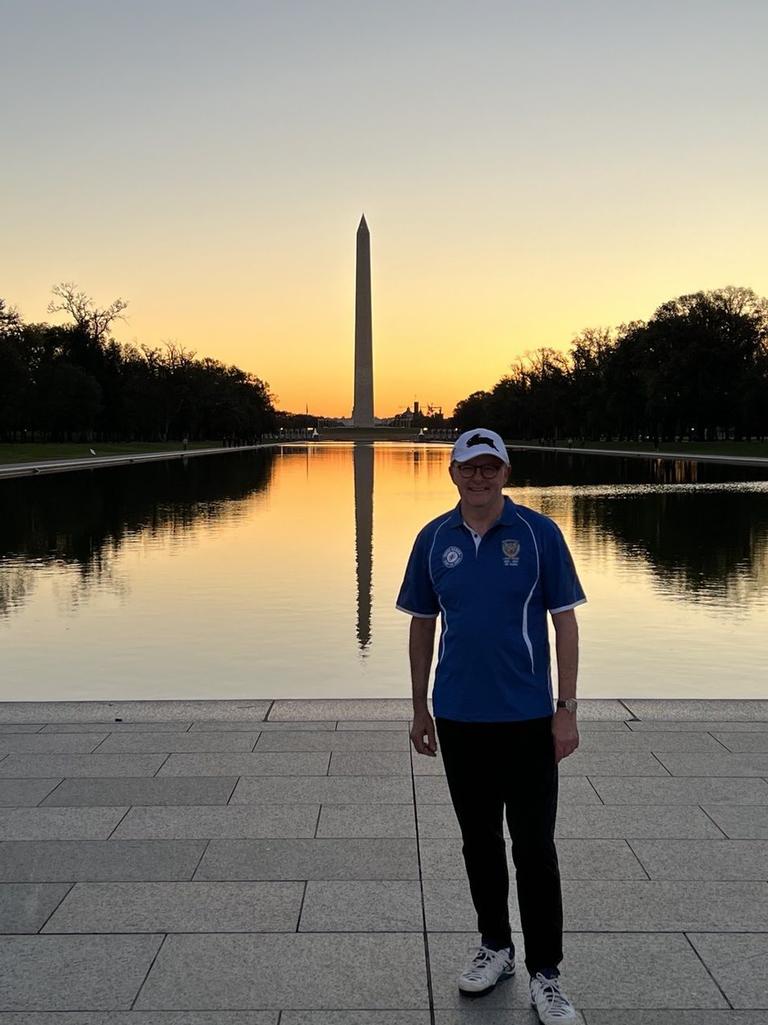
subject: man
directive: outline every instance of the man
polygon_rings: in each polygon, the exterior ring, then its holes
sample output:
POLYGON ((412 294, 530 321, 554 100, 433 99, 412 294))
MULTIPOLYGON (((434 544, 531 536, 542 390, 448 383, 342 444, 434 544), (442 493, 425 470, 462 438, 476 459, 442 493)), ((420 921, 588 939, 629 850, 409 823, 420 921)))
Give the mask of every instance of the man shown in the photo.
POLYGON ((462 433, 453 447, 449 473, 460 495, 457 507, 426 525, 416 538, 396 604, 412 617, 409 644, 414 713, 411 740, 418 753, 435 757, 439 738, 451 798, 461 829, 465 863, 480 934, 480 947, 459 977, 460 991, 478 996, 516 970, 508 910, 509 880, 503 824, 505 812, 510 835, 532 1003, 543 1025, 563 1025, 576 1020, 576 1012, 560 987, 558 966, 562 959, 562 897, 554 834, 558 788, 557 763, 577 748, 576 697, 578 634, 574 608, 586 600, 563 537, 553 520, 515 503, 501 493, 509 477, 509 457, 500 435, 483 428, 462 433), (550 613, 555 630, 559 697, 554 715, 546 614, 550 613), (442 621, 433 697, 434 722, 426 705, 437 615, 442 621))

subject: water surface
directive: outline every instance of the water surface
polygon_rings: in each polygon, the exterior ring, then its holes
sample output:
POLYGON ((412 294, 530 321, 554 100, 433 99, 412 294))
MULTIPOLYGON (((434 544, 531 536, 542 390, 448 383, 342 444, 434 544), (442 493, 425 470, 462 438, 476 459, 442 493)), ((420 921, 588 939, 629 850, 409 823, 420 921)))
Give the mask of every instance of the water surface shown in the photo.
MULTIPOLYGON (((455 504, 455 492, 447 474, 448 447, 437 445, 326 443, 0 482, 0 638, 3 666, 0 700, 406 696, 410 692, 406 651, 408 619, 393 606, 413 537, 425 522, 455 504)), ((768 598, 768 483, 754 469, 528 451, 513 453, 513 500, 555 517, 568 541, 590 602, 578 610, 582 639, 581 695, 587 697, 764 697, 765 621, 768 598)))

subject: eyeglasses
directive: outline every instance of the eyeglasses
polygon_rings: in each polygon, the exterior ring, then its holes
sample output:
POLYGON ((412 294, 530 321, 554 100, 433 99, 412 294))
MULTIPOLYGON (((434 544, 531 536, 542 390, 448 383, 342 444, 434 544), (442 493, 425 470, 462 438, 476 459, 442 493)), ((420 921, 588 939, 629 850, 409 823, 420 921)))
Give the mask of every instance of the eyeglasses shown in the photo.
POLYGON ((483 479, 491 479, 497 475, 500 469, 502 464, 491 464, 489 463, 472 465, 463 463, 458 463, 457 468, 460 476, 466 480, 472 479, 478 470, 483 479))

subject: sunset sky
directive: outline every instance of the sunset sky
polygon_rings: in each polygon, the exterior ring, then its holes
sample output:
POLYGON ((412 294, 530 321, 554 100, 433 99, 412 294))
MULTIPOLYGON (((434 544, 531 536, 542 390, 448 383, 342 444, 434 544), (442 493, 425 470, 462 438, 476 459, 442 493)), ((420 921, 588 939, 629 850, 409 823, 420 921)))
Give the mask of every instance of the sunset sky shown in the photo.
POLYGON ((373 2, 366 0, 130 0, 0 0, 0 294, 29 321, 44 320, 52 284, 72 280, 104 306, 120 295, 129 301, 128 319, 114 331, 120 341, 159 346, 165 339, 252 371, 269 382, 281 408, 348 416, 351 412, 355 233, 362 211, 371 229, 376 414, 388 416, 418 399, 451 410, 458 399, 494 384, 517 355, 544 344, 563 349, 580 329, 649 317, 662 301, 686 292, 735 284, 768 295, 768 131, 766 127, 768 4, 761 0, 600 0, 373 2))

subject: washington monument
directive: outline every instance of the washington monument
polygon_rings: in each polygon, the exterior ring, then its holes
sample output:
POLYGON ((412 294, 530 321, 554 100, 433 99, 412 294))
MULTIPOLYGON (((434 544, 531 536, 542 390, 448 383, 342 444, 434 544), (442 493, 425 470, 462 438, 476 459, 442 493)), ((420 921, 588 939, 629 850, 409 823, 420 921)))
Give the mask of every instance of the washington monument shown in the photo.
POLYGON ((352 425, 356 427, 374 427, 372 336, 370 251, 370 236, 367 224, 363 214, 357 231, 356 242, 356 272, 354 401, 352 415, 352 425))

